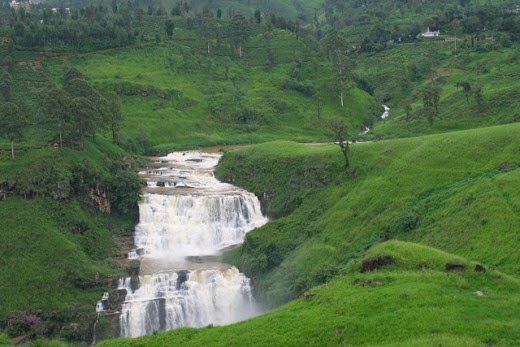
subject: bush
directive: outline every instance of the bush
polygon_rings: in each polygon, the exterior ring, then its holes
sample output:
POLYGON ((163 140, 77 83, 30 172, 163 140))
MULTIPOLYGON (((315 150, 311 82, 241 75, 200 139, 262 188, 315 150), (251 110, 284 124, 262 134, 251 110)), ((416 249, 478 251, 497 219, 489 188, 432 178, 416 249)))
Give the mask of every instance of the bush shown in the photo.
POLYGON ((141 181, 135 172, 120 170, 112 176, 110 187, 110 193, 111 206, 122 213, 127 213, 136 207, 141 197, 140 193, 141 189, 141 181))
POLYGON ((34 195, 39 196, 49 196, 57 200, 67 199, 71 193, 72 189, 71 185, 72 173, 66 162, 55 157, 42 157, 33 162, 31 165, 25 166, 19 169, 16 176, 16 191, 20 194, 30 197, 34 195))
POLYGON ((391 229, 395 232, 409 232, 415 229, 418 225, 420 219, 418 213, 414 210, 405 210, 397 217, 391 222, 391 229))
POLYGON ((311 81, 298 81, 292 78, 288 78, 284 81, 283 88, 287 90, 292 90, 297 92, 305 96, 311 97, 312 96, 316 94, 316 89, 314 85, 311 81))
POLYGON ((45 332, 41 319, 35 314, 33 314, 27 311, 16 311, 7 318, 8 322, 7 333, 9 337, 15 337, 25 335, 29 336, 32 340, 38 337, 42 337, 45 332))

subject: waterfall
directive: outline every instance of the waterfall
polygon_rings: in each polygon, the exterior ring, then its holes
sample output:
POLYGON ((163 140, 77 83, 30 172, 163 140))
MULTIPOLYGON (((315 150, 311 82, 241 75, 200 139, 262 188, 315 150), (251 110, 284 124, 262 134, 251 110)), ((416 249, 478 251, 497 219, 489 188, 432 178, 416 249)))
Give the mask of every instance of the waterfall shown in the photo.
POLYGON ((390 108, 388 106, 384 105, 382 105, 384 109, 384 113, 381 115, 381 119, 387 119, 389 116, 390 108))
POLYGON ((266 218, 262 216, 258 199, 252 194, 232 185, 220 182, 213 176, 213 170, 221 155, 192 151, 173 153, 165 157, 161 157, 140 173, 147 181, 143 199, 139 206, 140 219, 135 231, 135 248, 128 257, 139 258, 141 262, 138 289, 132 290, 130 278, 120 280, 119 288, 127 291, 120 318, 121 336, 134 337, 180 327, 198 327, 229 324, 252 316, 258 313, 251 291, 249 280, 234 267, 227 264, 205 262, 204 257, 218 254, 224 248, 242 243, 247 232, 267 222, 266 218))

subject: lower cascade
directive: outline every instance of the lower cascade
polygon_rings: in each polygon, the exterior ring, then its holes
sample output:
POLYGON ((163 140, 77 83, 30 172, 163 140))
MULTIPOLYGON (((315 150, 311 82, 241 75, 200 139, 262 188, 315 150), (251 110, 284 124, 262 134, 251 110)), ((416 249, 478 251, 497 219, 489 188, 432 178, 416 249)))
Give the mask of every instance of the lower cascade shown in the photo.
POLYGON ((218 255, 224 248, 242 243, 247 232, 266 223, 267 219, 261 213, 259 201, 254 195, 237 187, 218 181, 212 173, 220 158, 219 154, 191 151, 173 153, 152 163, 148 169, 139 173, 148 181, 140 207, 140 220, 135 232, 135 248, 128 257, 141 259, 139 283, 136 289, 130 278, 121 279, 119 287, 127 291, 120 318, 121 336, 134 337, 182 327, 199 327, 228 324, 252 317, 260 312, 252 296, 249 279, 233 266, 209 261, 210 256, 218 255))

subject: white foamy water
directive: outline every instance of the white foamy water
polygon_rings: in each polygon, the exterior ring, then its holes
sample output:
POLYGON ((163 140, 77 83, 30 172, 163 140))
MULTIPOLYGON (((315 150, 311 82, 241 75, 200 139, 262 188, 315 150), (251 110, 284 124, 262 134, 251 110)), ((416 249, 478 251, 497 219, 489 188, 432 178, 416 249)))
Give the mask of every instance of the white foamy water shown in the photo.
POLYGON ((129 256, 142 258, 139 288, 132 292, 129 279, 122 280, 119 287, 128 290, 120 318, 121 336, 134 337, 184 326, 197 327, 228 324, 256 315, 258 311, 252 297, 249 280, 234 267, 226 264, 206 263, 192 263, 185 257, 197 257, 217 254, 225 247, 242 243, 247 232, 266 223, 267 219, 262 216, 258 199, 252 194, 232 185, 219 182, 213 175, 213 170, 221 155, 190 151, 173 153, 152 163, 150 168, 139 172, 148 181, 143 200, 140 204, 140 221, 136 228, 135 239, 136 250, 129 256))

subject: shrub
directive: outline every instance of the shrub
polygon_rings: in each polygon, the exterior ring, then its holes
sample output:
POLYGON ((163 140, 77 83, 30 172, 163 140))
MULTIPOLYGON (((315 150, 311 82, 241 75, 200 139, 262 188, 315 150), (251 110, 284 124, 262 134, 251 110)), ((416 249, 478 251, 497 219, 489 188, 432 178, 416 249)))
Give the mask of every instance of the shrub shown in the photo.
POLYGON ((15 337, 25 335, 29 336, 32 340, 38 337, 42 337, 45 332, 41 319, 36 315, 24 310, 20 311, 17 311, 13 313, 7 318, 8 322, 7 333, 9 337, 15 337))
POLYGON ((415 229, 418 225, 420 219, 418 213, 414 210, 405 210, 397 217, 391 222, 391 229, 395 232, 409 232, 415 229))

